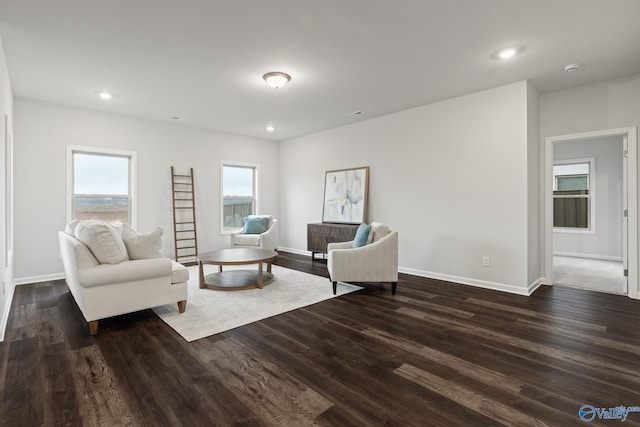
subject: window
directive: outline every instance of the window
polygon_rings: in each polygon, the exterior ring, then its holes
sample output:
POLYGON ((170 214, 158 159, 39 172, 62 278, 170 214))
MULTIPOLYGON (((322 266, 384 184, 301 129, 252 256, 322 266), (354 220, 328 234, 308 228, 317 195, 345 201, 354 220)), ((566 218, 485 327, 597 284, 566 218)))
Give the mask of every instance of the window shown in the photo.
POLYGON ((258 210, 258 196, 257 192, 258 182, 258 166, 254 164, 223 162, 221 174, 222 198, 222 232, 227 233, 238 230, 243 227, 243 218, 249 215, 255 214, 258 210))
POLYGON ((595 185, 593 175, 593 159, 556 162, 553 167, 553 200, 554 224, 555 228, 577 231, 593 231, 593 218, 595 210, 593 189, 595 185))
POLYGON ((109 223, 123 223, 134 227, 135 214, 134 181, 135 173, 136 153, 121 151, 69 146, 67 151, 68 161, 68 192, 70 196, 68 202, 68 220, 75 219, 85 220, 90 219, 102 220, 109 223))

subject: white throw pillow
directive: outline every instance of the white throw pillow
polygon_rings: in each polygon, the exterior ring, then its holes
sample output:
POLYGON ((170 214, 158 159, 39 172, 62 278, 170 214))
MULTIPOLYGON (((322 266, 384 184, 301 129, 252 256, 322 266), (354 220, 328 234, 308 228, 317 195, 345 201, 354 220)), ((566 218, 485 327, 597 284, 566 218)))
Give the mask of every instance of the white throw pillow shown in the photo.
POLYGON ((88 247, 100 264, 116 264, 129 259, 125 245, 122 239, 114 227, 102 221, 92 220, 82 221, 75 227, 75 237, 88 247))
POLYGON ((71 236, 75 236, 75 230, 77 226, 81 221, 77 219, 74 219, 68 223, 65 227, 65 233, 71 236))
POLYGON ((124 242, 130 258, 134 260, 138 259, 161 258, 163 257, 162 248, 162 242, 163 228, 157 227, 148 233, 140 234, 138 233, 127 225, 122 225, 122 238, 124 242))

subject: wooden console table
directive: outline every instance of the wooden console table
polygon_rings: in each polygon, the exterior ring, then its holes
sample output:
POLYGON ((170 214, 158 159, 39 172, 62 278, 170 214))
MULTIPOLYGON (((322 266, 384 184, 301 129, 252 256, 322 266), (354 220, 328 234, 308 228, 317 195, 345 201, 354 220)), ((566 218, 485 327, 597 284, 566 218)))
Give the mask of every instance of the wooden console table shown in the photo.
POLYGON ((327 254, 327 244, 333 242, 342 242, 354 240, 359 224, 344 224, 322 223, 307 224, 307 250, 311 252, 313 261, 315 258, 315 254, 318 253, 327 254))

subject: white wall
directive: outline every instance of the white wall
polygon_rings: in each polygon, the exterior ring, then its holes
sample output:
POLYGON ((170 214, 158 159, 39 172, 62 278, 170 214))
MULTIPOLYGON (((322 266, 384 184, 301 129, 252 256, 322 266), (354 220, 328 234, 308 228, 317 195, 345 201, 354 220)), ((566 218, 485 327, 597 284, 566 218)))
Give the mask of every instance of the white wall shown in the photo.
POLYGON ((587 132, 635 126, 640 124, 640 74, 632 76, 583 86, 572 89, 554 92, 542 95, 540 99, 541 114, 540 118, 541 138, 587 132))
POLYGON ((537 93, 525 81, 282 142, 280 163, 283 167, 280 175, 282 232, 280 245, 301 253, 306 251, 306 224, 321 221, 324 177, 326 170, 370 166, 369 219, 386 223, 399 232, 401 271, 526 294, 532 278, 541 275, 535 261, 529 265, 528 256, 539 257, 538 242, 529 243, 529 235, 539 236, 540 229, 534 225, 530 231, 527 223, 539 214, 539 197, 527 197, 529 186, 537 187, 529 180, 539 181, 539 160, 532 159, 533 167, 529 168, 529 151, 538 152, 539 143, 536 130, 529 132, 527 121, 537 119, 537 101, 528 102, 528 97, 537 97, 537 93), (491 256, 491 267, 481 267, 482 256, 491 256))
POLYGON ((554 241, 553 245, 554 253, 575 256, 582 256, 595 258, 621 260, 622 254, 622 162, 623 150, 622 137, 609 137, 605 138, 583 141, 559 142, 554 144, 554 160, 566 160, 590 158, 595 158, 595 189, 596 215, 595 234, 579 234, 556 231, 552 234, 554 241))
POLYGON ((0 150, 0 196, 0 274, 1 278, 0 301, 0 341, 3 340, 5 328, 13 292, 12 255, 13 251, 12 245, 11 202, 11 178, 8 174, 11 169, 11 149, 10 138, 13 126, 13 98, 12 89, 1 39, 0 41, 0 128, 3 132, 0 136, 2 143, 0 150))
POLYGON ((541 280, 541 268, 543 255, 541 244, 543 237, 543 231, 541 227, 543 214, 542 206, 543 196, 540 192, 543 177, 541 172, 542 168, 542 146, 540 138, 539 119, 540 108, 539 103, 539 94, 537 90, 532 84, 528 82, 527 87, 527 206, 528 210, 527 231, 528 246, 527 250, 528 268, 527 280, 530 285, 541 280))
POLYGON ((164 227, 164 253, 173 258, 173 233, 170 167, 175 166, 178 173, 186 173, 190 167, 194 167, 199 252, 229 247, 229 236, 220 234, 220 160, 251 162, 259 164, 261 183, 261 212, 278 215, 279 143, 157 121, 146 120, 17 98, 15 104, 15 275, 17 282, 37 281, 62 273, 62 266, 58 256, 57 232, 65 226, 66 174, 66 148, 67 144, 136 151, 138 160, 138 230, 144 232, 156 226, 164 227))

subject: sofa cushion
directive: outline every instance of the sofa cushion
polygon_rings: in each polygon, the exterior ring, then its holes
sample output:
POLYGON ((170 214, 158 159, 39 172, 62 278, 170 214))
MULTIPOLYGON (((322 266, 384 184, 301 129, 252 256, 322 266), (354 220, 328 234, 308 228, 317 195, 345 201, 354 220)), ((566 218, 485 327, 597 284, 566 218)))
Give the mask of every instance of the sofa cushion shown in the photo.
POLYGON ((244 234, 261 234, 267 231, 268 227, 268 223, 269 221, 267 217, 255 217, 251 216, 243 218, 244 226, 242 232, 244 234))
POLYGON ((133 260, 140 259, 163 258, 162 247, 162 241, 163 229, 159 227, 154 228, 152 231, 141 234, 137 232, 125 224, 123 223, 121 235, 127 250, 129 258, 133 260))
POLYGON ((238 234, 234 236, 234 245, 241 246, 253 246, 260 247, 260 234, 238 234))
POLYGON ((189 281, 189 272, 187 268, 183 265, 174 261, 172 261, 171 283, 173 284, 185 282, 189 281))
MULTIPOLYGON (((78 281, 80 286, 84 288, 103 286, 111 286, 120 283, 127 283, 155 281, 169 285, 172 267, 172 260, 165 258, 154 258, 156 259, 133 260, 116 264, 101 264, 94 267, 78 270, 78 281)), ((132 295, 136 291, 131 288, 132 295)))
POLYGON ((380 223, 376 222, 372 222, 371 225, 371 231, 372 237, 370 241, 375 242, 379 240, 385 236, 390 233, 390 231, 389 227, 385 224, 380 223))
POLYGON ((100 264, 116 264, 129 259, 125 245, 119 233, 110 225, 102 221, 92 220, 82 221, 75 227, 75 237, 88 247, 100 264))
POLYGON ((371 235, 370 230, 371 232, 371 226, 367 224, 363 223, 358 227, 352 246, 355 248, 362 247, 366 245, 369 241, 369 236, 371 235))

